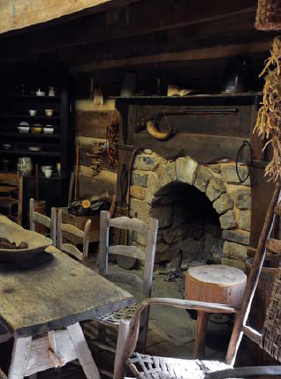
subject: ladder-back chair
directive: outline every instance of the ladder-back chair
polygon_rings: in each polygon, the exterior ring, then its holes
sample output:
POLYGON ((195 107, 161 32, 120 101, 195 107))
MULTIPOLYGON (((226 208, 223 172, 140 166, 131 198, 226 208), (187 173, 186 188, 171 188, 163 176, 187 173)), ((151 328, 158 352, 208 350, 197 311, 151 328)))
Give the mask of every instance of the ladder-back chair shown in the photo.
POLYGON ((80 261, 85 262, 88 256, 90 235, 91 220, 88 220, 85 225, 84 230, 81 230, 75 226, 70 224, 63 223, 63 209, 59 209, 58 213, 57 224, 57 245, 58 249, 64 252, 80 261), (83 243, 83 247, 82 251, 77 248, 73 243, 63 242, 64 239, 71 241, 74 239, 83 243))
POLYGON ((50 233, 50 237, 53 241, 53 245, 56 246, 56 209, 52 207, 51 210, 51 219, 47 216, 36 211, 35 210, 35 201, 32 197, 30 200, 29 213, 29 218, 30 230, 35 231, 36 231, 36 224, 38 224, 42 225, 48 229, 49 229, 50 233))
POLYGON ((14 173, 8 172, 10 173, 0 173, 0 208, 5 208, 8 214, 7 215, 11 220, 16 222, 21 225, 22 223, 22 218, 23 196, 23 176, 19 175, 19 173, 14 173))
POLYGON ((123 320, 120 326, 119 338, 117 344, 118 356, 116 356, 114 378, 119 379, 124 378, 125 363, 131 370, 136 378, 148 379, 165 378, 181 378, 190 379, 207 378, 211 379, 230 378, 243 378, 256 375, 281 375, 281 366, 256 367, 244 368, 233 368, 238 348, 244 333, 253 341, 275 358, 281 363, 281 267, 277 272, 262 334, 247 325, 248 316, 253 298, 265 257, 267 247, 271 249, 280 250, 281 246, 281 241, 270 238, 275 216, 281 216, 280 189, 280 184, 277 184, 266 215, 253 265, 250 272, 243 298, 241 307, 236 309, 227 305, 188 300, 152 298, 144 301, 137 310, 131 322, 123 320), (152 304, 162 304, 187 309, 191 309, 213 313, 235 313, 235 320, 225 362, 213 361, 187 360, 168 358, 156 357, 134 353, 137 339, 139 322, 141 313, 152 304))
MULTIPOLYGON (((109 211, 102 211, 100 217, 100 234, 99 257, 99 273, 110 280, 116 282, 133 284, 139 291, 144 299, 151 296, 156 243, 157 239, 158 220, 150 217, 147 223, 135 218, 123 217, 111 218, 109 211), (110 254, 134 258, 144 262, 143 281, 137 275, 129 273, 109 273, 108 268, 108 257, 110 254), (109 234, 110 228, 116 228, 139 233, 146 235, 146 248, 145 252, 135 246, 119 245, 109 246, 109 234)), ((113 328, 118 332, 120 320, 125 319, 130 319, 136 310, 137 304, 124 308, 112 313, 107 314, 98 318, 99 328, 99 337, 102 337, 103 343, 92 341, 93 344, 104 349, 110 350, 106 344, 106 337, 105 330, 107 326, 113 328)), ((145 347, 147 333, 148 321, 148 312, 142 317, 142 329, 139 341, 141 349, 145 347)), ((86 336, 92 337, 91 332, 91 323, 87 323, 84 330, 86 336)))

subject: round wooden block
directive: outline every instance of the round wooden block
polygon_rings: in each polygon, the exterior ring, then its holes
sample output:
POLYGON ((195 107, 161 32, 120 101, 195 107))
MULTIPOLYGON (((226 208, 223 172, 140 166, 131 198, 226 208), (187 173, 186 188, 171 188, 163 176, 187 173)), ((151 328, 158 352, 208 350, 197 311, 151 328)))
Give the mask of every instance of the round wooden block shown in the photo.
POLYGON ((240 307, 243 295, 247 280, 247 277, 243 271, 237 268, 225 265, 203 265, 201 266, 193 267, 188 270, 186 274, 186 279, 185 283, 186 287, 185 291, 186 299, 207 302, 226 304, 233 307, 238 308, 240 307))
POLYGON ((137 259, 132 257, 123 256, 119 255, 117 255, 116 258, 116 260, 120 268, 127 269, 129 270, 132 269, 136 266, 137 259))

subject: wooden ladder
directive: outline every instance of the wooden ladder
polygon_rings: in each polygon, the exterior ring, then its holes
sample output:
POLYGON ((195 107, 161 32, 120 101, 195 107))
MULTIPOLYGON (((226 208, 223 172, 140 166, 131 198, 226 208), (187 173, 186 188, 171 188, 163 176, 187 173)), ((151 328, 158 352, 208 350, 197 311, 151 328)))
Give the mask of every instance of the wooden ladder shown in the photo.
POLYGON ((281 183, 278 182, 275 186, 275 189, 270 202, 260 236, 258 246, 254 258, 254 262, 249 274, 245 290, 241 307, 239 313, 236 315, 232 334, 227 353, 226 360, 228 364, 233 365, 237 352, 239 346, 242 338, 243 332, 253 340, 260 338, 260 337, 251 327, 246 325, 252 302, 258 282, 266 254, 266 248, 281 255, 281 241, 270 237, 271 235, 276 216, 281 216, 281 183))

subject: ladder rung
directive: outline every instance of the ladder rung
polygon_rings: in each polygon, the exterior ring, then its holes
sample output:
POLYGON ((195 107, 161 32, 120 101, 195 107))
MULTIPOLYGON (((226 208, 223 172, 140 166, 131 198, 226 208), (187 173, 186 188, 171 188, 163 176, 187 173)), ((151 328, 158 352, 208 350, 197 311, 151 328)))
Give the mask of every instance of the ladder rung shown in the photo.
POLYGON ((271 251, 277 254, 281 255, 281 240, 278 240, 276 239, 271 238, 266 241, 266 248, 271 251))

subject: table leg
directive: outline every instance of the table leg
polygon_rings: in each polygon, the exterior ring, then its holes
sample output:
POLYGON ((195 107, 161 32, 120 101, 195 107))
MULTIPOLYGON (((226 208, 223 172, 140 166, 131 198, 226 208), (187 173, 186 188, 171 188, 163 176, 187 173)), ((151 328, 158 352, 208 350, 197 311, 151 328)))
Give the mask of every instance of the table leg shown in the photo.
POLYGON ((195 341, 194 358, 199 358, 201 359, 205 358, 205 339, 208 320, 209 314, 203 311, 197 311, 197 315, 196 332, 195 341))
POLYGON ((100 379, 99 371, 94 361, 91 353, 89 348, 87 344, 81 327, 79 323, 75 323, 77 324, 69 325, 67 328, 68 333, 71 340, 76 350, 77 356, 87 378, 90 379, 100 379))
POLYGON ((32 341, 32 337, 15 337, 15 341, 14 343, 11 362, 8 375, 8 379, 23 379, 24 377, 30 354, 32 341))

